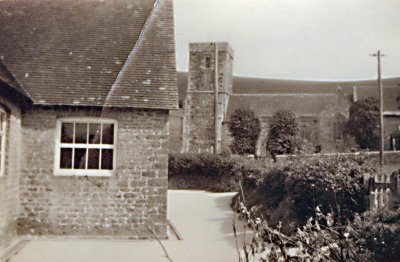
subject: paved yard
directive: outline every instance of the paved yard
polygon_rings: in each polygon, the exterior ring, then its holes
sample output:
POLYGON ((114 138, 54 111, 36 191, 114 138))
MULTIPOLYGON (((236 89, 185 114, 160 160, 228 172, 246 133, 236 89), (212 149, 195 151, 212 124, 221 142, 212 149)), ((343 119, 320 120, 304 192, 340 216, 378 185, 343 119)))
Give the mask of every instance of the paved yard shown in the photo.
MULTIPOLYGON (((234 237, 232 231, 232 221, 234 214, 229 207, 233 193, 209 193, 202 191, 186 191, 170 190, 169 195, 169 218, 182 236, 183 240, 178 240, 172 236, 169 240, 163 241, 173 261, 208 261, 237 261, 237 254, 234 237)), ((99 262, 105 262, 116 261, 120 262, 145 261, 151 261, 158 262, 167 260, 161 248, 156 241, 118 241, 96 240, 52 240, 37 240, 31 241, 19 251, 20 252, 11 258, 10 262, 30 262, 34 261, 47 262, 88 262, 92 261, 99 262)))

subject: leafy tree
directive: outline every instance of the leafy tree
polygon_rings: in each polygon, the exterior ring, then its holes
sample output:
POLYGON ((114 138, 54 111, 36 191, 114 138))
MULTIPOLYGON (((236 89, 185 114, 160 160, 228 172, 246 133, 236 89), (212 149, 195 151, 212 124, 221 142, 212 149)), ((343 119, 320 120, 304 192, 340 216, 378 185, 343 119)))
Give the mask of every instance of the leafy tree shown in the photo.
POLYGON ((259 136, 261 129, 260 121, 259 120, 253 111, 248 109, 240 108, 233 112, 229 125, 229 129, 233 137, 233 141, 231 146, 232 152, 242 154, 247 153, 254 154, 255 152, 256 142, 259 136))
POLYGON ((267 141, 267 149, 271 154, 274 157, 279 154, 292 154, 298 149, 300 145, 299 132, 299 126, 294 113, 290 111, 286 110, 279 110, 275 112, 271 120, 269 133, 267 141))
POLYGON ((370 98, 353 103, 350 109, 350 117, 346 125, 346 129, 347 133, 354 137, 356 142, 360 147, 362 149, 378 149, 379 145, 379 113, 378 100, 372 97, 368 97, 370 98))

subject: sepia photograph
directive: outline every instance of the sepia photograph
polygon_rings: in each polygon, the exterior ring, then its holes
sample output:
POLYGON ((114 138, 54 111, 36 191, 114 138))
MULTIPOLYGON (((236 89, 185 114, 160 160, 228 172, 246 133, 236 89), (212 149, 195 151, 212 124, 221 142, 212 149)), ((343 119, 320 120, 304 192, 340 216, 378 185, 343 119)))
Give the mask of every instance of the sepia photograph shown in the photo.
POLYGON ((354 262, 397 262, 400 258, 400 0, 40 0, 0 0, 0 262, 285 262, 354 262))

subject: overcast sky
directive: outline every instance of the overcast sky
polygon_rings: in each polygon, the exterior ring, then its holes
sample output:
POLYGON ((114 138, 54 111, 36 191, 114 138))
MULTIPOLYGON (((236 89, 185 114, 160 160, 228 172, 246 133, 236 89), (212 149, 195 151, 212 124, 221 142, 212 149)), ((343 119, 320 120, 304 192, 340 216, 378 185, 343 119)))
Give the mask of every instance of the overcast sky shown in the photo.
POLYGON ((368 55, 379 49, 389 56, 382 59, 382 73, 384 77, 400 76, 400 0, 174 0, 177 56, 177 67, 179 71, 187 71, 188 63, 188 43, 193 42, 205 42, 212 41, 229 42, 235 52, 234 63, 234 75, 265 77, 270 78, 339 80, 370 79, 376 77, 376 59, 368 55))

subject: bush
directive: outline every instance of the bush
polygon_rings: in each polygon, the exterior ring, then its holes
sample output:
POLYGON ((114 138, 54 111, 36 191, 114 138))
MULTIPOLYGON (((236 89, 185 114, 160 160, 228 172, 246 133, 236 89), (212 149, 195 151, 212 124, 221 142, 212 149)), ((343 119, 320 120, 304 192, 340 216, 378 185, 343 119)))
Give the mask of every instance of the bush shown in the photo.
MULTIPOLYGON (((239 217, 247 227, 253 231, 253 238, 240 244, 241 248, 237 245, 238 251, 241 257, 239 261, 335 261, 339 262, 346 261, 399 261, 400 253, 400 210, 391 211, 387 210, 371 211, 361 215, 355 214, 354 220, 348 223, 337 223, 331 213, 324 214, 317 205, 314 214, 294 232, 288 236, 281 232, 281 225, 272 226, 266 221, 255 214, 253 209, 248 209, 241 203, 239 209, 239 217)), ((236 241, 238 241, 237 227, 234 223, 233 228, 236 241)))
POLYGON ((252 110, 240 108, 233 112, 229 125, 229 129, 233 138, 233 141, 231 146, 233 153, 243 154, 247 153, 254 154, 256 149, 256 143, 260 133, 261 129, 260 121, 252 110))
POLYGON ((286 110, 280 110, 275 112, 271 120, 269 134, 267 140, 267 151, 269 151, 273 157, 280 154, 292 154, 296 152, 300 145, 299 131, 299 127, 293 112, 286 110))
POLYGON ((215 154, 201 153, 203 154, 171 154, 169 157, 169 187, 179 189, 188 189, 207 190, 217 192, 233 191, 237 190, 238 169, 240 170, 242 163, 240 159, 213 155, 215 154))
POLYGON ((356 143, 360 146, 361 149, 378 149, 379 145, 379 114, 378 99, 371 97, 354 103, 353 103, 350 109, 350 117, 346 125, 346 132, 355 138, 356 143))
POLYGON ((233 157, 221 155, 217 156, 212 154, 203 153, 201 154, 170 154, 169 159, 169 188, 178 189, 187 189, 206 190, 214 192, 237 192, 240 190, 239 185, 239 181, 243 180, 251 183, 263 177, 267 169, 258 162, 252 165, 249 164, 248 161, 241 157, 233 157))
POLYGON ((247 207, 255 206, 259 215, 263 215, 272 225, 277 225, 281 220, 285 232, 289 232, 297 228, 298 225, 304 224, 309 217, 313 216, 316 205, 320 207, 322 212, 335 214, 335 219, 342 223, 352 219, 355 212, 360 212, 364 211, 363 201, 364 195, 362 181, 362 175, 367 172, 372 175, 378 170, 369 159, 361 154, 357 156, 340 156, 327 159, 320 157, 309 158, 297 157, 282 167, 269 172, 263 179, 258 180, 255 187, 244 187, 244 191, 247 207))
POLYGON ((397 261, 400 257, 400 210, 398 209, 394 211, 383 210, 367 212, 353 221, 351 227, 355 232, 355 234, 363 241, 359 241, 360 247, 364 250, 368 250, 372 253, 368 261, 397 261))

